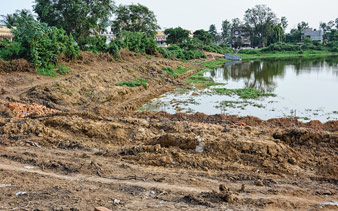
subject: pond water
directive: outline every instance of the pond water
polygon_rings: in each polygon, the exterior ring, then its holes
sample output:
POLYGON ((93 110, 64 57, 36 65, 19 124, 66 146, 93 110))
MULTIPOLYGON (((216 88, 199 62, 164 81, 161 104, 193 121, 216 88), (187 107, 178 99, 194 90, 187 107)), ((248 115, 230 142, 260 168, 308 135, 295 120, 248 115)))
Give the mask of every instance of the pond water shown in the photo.
POLYGON ((155 111, 166 111, 170 113, 184 112, 188 113, 201 112, 207 114, 218 114, 223 113, 231 115, 247 116, 247 115, 259 117, 264 120, 272 118, 283 117, 298 117, 301 121, 318 120, 324 122, 338 119, 338 58, 334 57, 329 58, 309 59, 275 60, 240 62, 228 62, 221 68, 215 69, 205 73, 204 76, 212 78, 215 82, 224 83, 224 85, 214 86, 202 90, 194 89, 181 89, 171 93, 167 93, 143 106, 143 109, 155 111), (258 90, 262 93, 272 93, 277 96, 271 96, 261 97, 254 99, 243 99, 236 95, 222 95, 214 91, 215 88, 239 89, 248 88, 252 88, 258 90))

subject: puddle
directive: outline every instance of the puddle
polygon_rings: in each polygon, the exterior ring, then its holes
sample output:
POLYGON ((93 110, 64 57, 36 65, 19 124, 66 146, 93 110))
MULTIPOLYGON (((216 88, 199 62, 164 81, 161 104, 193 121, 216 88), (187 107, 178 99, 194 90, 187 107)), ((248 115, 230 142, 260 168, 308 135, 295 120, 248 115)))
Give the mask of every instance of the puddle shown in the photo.
POLYGON ((242 62, 227 62, 223 67, 204 73, 204 77, 210 77, 216 82, 225 84, 207 88, 202 90, 194 89, 180 89, 171 93, 167 93, 143 106, 142 110, 161 111, 165 111, 169 113, 174 113, 181 112, 190 113, 201 112, 209 115, 222 113, 231 115, 248 116, 255 116, 265 120, 272 118, 289 117, 297 117, 302 121, 319 120, 323 122, 331 120, 338 120, 338 58, 333 58, 310 59, 273 60, 242 62), (244 89, 258 90, 261 94, 272 93, 276 96, 263 96, 252 99, 244 99, 240 96, 234 93, 220 94, 214 90, 224 88, 231 90, 244 89))

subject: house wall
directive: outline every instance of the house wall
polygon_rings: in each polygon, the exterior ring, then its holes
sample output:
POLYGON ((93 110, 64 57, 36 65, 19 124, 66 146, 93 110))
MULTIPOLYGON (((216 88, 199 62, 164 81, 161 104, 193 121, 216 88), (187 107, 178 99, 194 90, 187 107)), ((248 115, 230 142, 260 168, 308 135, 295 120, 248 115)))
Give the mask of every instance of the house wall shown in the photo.
POLYGON ((9 27, 4 26, 0 26, 0 39, 5 39, 5 38, 10 40, 11 41, 12 41, 14 36, 13 35, 11 32, 11 29, 7 28, 9 27))
POLYGON ((231 32, 231 41, 232 45, 236 45, 234 44, 239 41, 242 43, 242 46, 251 46, 251 42, 250 37, 248 33, 244 28, 240 27, 238 28, 233 28, 231 32))

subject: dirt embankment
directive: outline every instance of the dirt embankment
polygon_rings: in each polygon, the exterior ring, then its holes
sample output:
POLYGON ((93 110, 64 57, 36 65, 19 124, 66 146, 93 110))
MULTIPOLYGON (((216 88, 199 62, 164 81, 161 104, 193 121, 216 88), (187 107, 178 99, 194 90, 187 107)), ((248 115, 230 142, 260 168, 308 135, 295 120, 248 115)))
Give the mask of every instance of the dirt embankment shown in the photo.
POLYGON ((155 96, 182 85, 180 78, 176 79, 169 77, 161 67, 195 66, 195 64, 183 63, 154 57, 150 59, 134 54, 124 52, 126 60, 117 62, 106 56, 83 55, 80 60, 69 65, 73 71, 70 75, 52 79, 28 73, 15 73, 7 75, 1 75, 0 84, 4 90, 0 96, 0 178, 0 209, 76 210, 91 210, 98 206, 124 210, 161 210, 184 209, 190 210, 215 209, 255 210, 259 209, 278 210, 300 210, 334 209, 337 207, 326 201, 337 201, 338 170, 338 125, 335 120, 324 124, 317 121, 302 123, 294 119, 275 119, 264 121, 254 117, 245 117, 197 114, 192 115, 142 112, 133 112, 144 103, 155 96), (135 78, 147 79, 148 89, 142 87, 121 87, 115 86, 118 82, 135 80, 135 78), (19 104, 5 104, 13 101, 28 104, 33 104, 33 108, 19 104))

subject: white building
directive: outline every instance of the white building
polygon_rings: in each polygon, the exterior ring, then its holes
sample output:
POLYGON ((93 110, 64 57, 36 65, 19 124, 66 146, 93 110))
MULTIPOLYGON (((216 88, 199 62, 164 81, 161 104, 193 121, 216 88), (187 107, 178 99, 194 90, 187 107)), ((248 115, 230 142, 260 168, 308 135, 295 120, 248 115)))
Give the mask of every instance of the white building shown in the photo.
POLYGON ((322 30, 318 30, 310 28, 308 28, 303 30, 302 31, 302 39, 304 39, 306 37, 310 38, 313 41, 318 41, 323 42, 323 32, 322 30))

